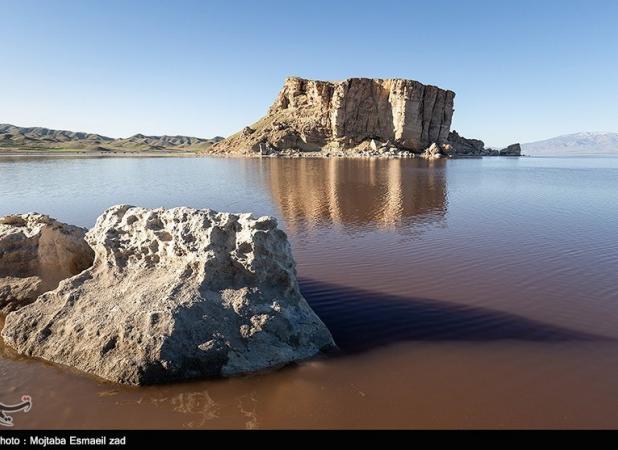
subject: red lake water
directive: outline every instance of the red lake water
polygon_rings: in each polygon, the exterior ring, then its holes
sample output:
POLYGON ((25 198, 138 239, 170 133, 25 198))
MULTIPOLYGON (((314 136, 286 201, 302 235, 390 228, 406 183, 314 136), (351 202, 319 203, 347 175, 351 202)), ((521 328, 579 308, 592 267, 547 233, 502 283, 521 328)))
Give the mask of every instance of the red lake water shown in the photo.
POLYGON ((69 223, 90 227, 104 209, 119 202, 148 207, 188 206, 276 216, 292 243, 303 294, 334 335, 342 353, 259 375, 139 388, 114 385, 67 368, 21 357, 0 343, 0 403, 17 403, 25 393, 33 398, 30 413, 14 413, 15 428, 505 428, 513 427, 618 428, 618 158, 494 158, 427 161, 401 160, 154 158, 4 158, 0 159, 0 214, 37 211, 69 223))

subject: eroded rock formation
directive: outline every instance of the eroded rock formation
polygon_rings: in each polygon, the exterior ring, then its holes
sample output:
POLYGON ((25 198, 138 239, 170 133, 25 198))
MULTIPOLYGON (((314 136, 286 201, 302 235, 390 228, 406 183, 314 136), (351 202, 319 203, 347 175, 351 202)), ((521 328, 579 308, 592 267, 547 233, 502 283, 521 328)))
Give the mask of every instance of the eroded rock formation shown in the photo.
POLYGON ((474 139, 469 139, 459 135, 457 131, 454 130, 449 133, 448 138, 448 143, 452 146, 452 150, 453 154, 458 155, 481 155, 486 152, 484 143, 482 140, 474 139))
POLYGON ((454 92, 423 84, 414 80, 353 78, 337 82, 319 81, 290 77, 285 82, 283 88, 266 116, 256 123, 212 147, 212 152, 227 153, 252 153, 265 154, 290 150, 305 152, 342 150, 363 150, 377 145, 386 149, 402 149, 419 153, 434 143, 442 144, 447 141, 453 112, 454 92))
POLYGON ((90 266, 94 258, 94 253, 84 239, 85 229, 59 222, 45 215, 33 213, 0 217, 0 313, 6 313, 24 306, 34 301, 42 293, 56 288, 61 280, 76 275, 90 266))
POLYGON ((518 143, 510 145, 508 147, 499 151, 499 155, 502 156, 521 156, 522 149, 521 148, 521 144, 518 143))
POLYGON ((455 129, 448 134, 448 144, 450 147, 450 156, 521 156, 521 147, 519 143, 513 144, 502 150, 498 150, 490 148, 486 148, 483 141, 476 139, 469 139, 459 135, 455 129))
POLYGON ((94 228, 87 233, 86 239, 96 254, 93 266, 78 275, 61 282, 57 289, 44 294, 35 302, 7 316, 2 335, 6 342, 20 353, 67 365, 112 381, 137 385, 208 376, 226 376, 257 371, 312 357, 318 352, 335 347, 330 333, 310 308, 299 291, 294 262, 286 235, 278 227, 275 219, 268 217, 255 218, 249 214, 239 215, 187 208, 163 209, 145 209, 123 205, 110 208, 100 216, 94 228))

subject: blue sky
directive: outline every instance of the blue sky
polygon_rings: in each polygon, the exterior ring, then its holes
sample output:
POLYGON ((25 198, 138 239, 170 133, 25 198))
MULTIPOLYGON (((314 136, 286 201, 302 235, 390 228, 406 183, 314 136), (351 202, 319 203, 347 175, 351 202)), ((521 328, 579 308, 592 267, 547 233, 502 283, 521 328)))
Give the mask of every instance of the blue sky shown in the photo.
POLYGON ((264 115, 287 75, 333 80, 356 76, 410 78, 456 91, 454 127, 467 137, 478 137, 493 145, 530 141, 578 131, 618 131, 618 0, 406 1, 285 1, 267 0, 259 1, 0 0, 2 63, 0 67, 0 122, 95 132, 121 138, 135 133, 196 135, 205 137, 230 134, 264 115))

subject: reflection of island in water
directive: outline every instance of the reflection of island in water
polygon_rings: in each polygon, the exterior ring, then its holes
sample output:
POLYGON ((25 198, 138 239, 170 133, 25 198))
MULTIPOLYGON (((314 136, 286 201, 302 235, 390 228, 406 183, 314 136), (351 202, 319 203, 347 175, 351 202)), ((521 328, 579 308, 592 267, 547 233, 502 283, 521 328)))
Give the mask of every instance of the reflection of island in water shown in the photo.
POLYGON ((263 173, 274 200, 291 231, 323 225, 341 225, 356 227, 390 229, 399 228, 403 225, 436 223, 444 219, 447 206, 446 161, 355 159, 269 159, 263 161, 263 173))

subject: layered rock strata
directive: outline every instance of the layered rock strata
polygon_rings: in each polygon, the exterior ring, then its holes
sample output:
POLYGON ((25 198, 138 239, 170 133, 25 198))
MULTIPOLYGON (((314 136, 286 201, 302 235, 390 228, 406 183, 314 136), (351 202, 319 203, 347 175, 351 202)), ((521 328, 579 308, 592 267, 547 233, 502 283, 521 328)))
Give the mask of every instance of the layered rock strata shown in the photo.
POLYGON ((336 82, 308 80, 296 77, 287 78, 281 91, 265 117, 258 122, 212 147, 211 152, 229 153, 268 154, 292 150, 303 152, 361 150, 371 150, 372 141, 382 148, 420 153, 433 143, 442 144, 447 141, 453 113, 454 92, 423 84, 414 80, 354 78, 336 82))

